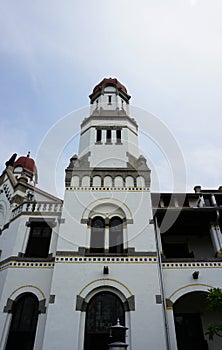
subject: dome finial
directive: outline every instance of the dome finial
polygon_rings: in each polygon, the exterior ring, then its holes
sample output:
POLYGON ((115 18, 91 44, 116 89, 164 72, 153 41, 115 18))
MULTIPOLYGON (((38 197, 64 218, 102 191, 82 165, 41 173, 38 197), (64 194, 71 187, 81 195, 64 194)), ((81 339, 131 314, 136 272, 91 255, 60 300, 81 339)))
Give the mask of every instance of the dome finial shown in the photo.
POLYGON ((29 159, 30 155, 30 151, 28 151, 27 156, 29 159))

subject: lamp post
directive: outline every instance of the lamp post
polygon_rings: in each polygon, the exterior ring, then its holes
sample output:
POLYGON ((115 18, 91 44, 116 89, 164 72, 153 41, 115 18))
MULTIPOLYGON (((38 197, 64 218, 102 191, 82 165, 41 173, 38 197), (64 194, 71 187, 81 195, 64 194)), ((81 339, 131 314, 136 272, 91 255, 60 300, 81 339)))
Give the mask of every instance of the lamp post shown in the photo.
POLYGON ((127 349, 128 345, 128 344, 125 343, 126 331, 128 328, 120 324, 120 320, 118 318, 117 320, 117 324, 113 326, 110 327, 110 337, 114 338, 113 339, 112 343, 108 344, 109 350, 120 350, 127 349))

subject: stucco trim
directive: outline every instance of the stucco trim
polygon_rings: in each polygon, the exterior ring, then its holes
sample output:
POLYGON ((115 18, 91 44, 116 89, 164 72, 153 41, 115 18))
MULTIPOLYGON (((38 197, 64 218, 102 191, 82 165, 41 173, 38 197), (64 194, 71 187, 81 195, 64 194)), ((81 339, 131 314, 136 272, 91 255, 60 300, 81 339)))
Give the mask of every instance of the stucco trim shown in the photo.
POLYGON ((167 299, 169 299, 173 302, 171 303, 175 303, 177 299, 178 299, 184 295, 191 292, 197 292, 199 291, 206 292, 208 293, 210 288, 211 289, 215 287, 214 286, 206 284, 190 284, 183 286, 174 291, 167 299))
POLYGON ((130 221, 131 224, 133 220, 133 216, 131 211, 127 205, 123 202, 117 199, 111 198, 100 198, 92 202, 84 209, 81 220, 86 219, 87 221, 90 215, 90 214, 95 207, 104 203, 104 204, 109 203, 114 205, 122 209, 124 212, 127 220, 131 220, 130 221))
POLYGON ((46 299, 45 295, 42 290, 38 287, 31 285, 24 285, 14 290, 9 297, 10 299, 15 300, 20 294, 25 293, 32 293, 36 295, 38 299, 39 300, 46 299))
POLYGON ((127 286, 121 282, 117 280, 109 278, 100 278, 102 279, 97 279, 90 282, 83 287, 79 293, 79 295, 87 301, 87 297, 88 299, 92 293, 96 294, 99 290, 103 289, 104 290, 110 290, 117 291, 120 296, 121 296, 123 300, 122 299, 123 302, 127 299, 133 295, 133 294, 127 286))

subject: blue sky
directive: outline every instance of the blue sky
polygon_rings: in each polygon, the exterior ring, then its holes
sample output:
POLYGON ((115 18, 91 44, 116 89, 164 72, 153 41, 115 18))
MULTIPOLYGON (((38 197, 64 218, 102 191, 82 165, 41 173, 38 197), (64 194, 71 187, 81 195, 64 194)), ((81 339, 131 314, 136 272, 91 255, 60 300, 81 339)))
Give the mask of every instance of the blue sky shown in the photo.
MULTIPOLYGON (((26 0, 7 0, 0 3, 0 74, 1 78, 0 91, 0 137, 1 141, 0 170, 4 170, 4 162, 15 152, 22 156, 30 150, 33 158, 37 157, 42 140, 55 123, 62 120, 65 115, 88 105, 88 96, 96 84, 105 77, 116 77, 125 85, 132 96, 131 104, 140 107, 158 117, 174 136, 182 153, 187 171, 186 188, 191 191, 194 185, 200 184, 205 188, 216 188, 222 184, 221 176, 222 170, 221 158, 222 152, 221 129, 222 95, 222 24, 221 20, 222 6, 221 1, 193 0, 115 0, 111 2, 99 0, 72 1, 44 0, 33 2, 26 0)), ((143 145, 152 165, 153 173, 159 173, 160 190, 172 190, 170 173, 166 158, 142 140, 143 145)), ((77 137, 63 146, 57 165, 55 194, 62 195, 63 179, 63 169, 67 164, 69 157, 76 152, 77 137)), ((50 180, 40 174, 45 170, 39 168, 39 187, 51 191, 50 180)), ((73 121, 75 130, 79 127, 80 119, 74 117, 73 121)), ((153 133, 146 124, 145 129, 153 133)))

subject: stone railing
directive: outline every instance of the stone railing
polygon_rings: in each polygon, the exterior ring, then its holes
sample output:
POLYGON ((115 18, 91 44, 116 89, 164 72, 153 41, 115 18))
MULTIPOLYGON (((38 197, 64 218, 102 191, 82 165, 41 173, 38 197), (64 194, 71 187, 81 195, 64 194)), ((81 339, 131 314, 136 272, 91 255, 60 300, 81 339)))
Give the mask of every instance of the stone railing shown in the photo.
POLYGON ((12 213, 11 219, 13 219, 22 214, 27 214, 31 213, 37 215, 45 215, 47 214, 60 215, 62 210, 62 203, 54 202, 24 202, 13 210, 12 213))

